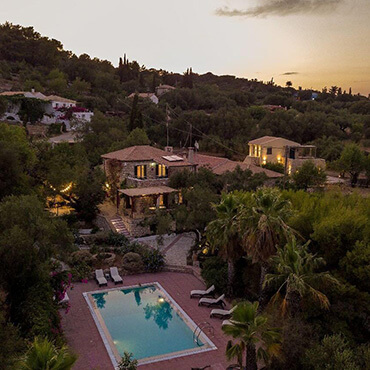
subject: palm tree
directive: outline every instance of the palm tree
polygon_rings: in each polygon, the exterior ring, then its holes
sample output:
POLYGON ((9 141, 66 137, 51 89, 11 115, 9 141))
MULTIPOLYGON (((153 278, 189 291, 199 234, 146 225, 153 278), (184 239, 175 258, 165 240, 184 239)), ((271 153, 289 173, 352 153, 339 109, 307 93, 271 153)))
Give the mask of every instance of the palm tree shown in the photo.
POLYGON ((243 302, 238 304, 237 308, 233 312, 231 319, 230 318, 231 325, 223 325, 223 331, 227 334, 240 341, 236 344, 228 343, 226 354, 228 358, 237 357, 239 362, 244 350, 246 354, 246 370, 257 370, 257 360, 263 360, 266 364, 271 356, 278 356, 280 348, 281 336, 279 330, 268 327, 268 318, 258 313, 258 302, 251 303, 249 302, 243 302), (256 350, 256 344, 260 347, 256 350))
POLYGON ((209 223, 206 230, 207 238, 214 252, 217 248, 221 256, 228 261, 228 294, 232 295, 232 285, 234 278, 234 262, 241 256, 243 251, 242 246, 242 241, 238 228, 237 217, 240 205, 246 202, 247 196, 246 194, 235 192, 236 193, 223 194, 220 203, 213 206, 216 212, 217 218, 209 223))
POLYGON ((278 246, 281 244, 282 240, 289 240, 293 237, 294 231, 285 223, 293 211, 289 201, 282 198, 280 191, 278 189, 262 188, 252 194, 252 204, 241 208, 239 219, 239 225, 243 238, 243 243, 248 255, 251 257, 254 263, 259 263, 261 267, 260 284, 260 305, 264 302, 263 285, 269 260, 271 256, 275 254, 278 246))
POLYGON ((74 364, 77 359, 77 356, 69 352, 67 347, 65 345, 59 349, 55 347, 53 343, 46 339, 35 338, 33 343, 22 361, 18 365, 18 370, 70 370, 74 364))
POLYGON ((274 303, 282 298, 281 309, 284 315, 288 310, 293 317, 298 312, 302 298, 309 296, 324 309, 328 309, 330 304, 327 296, 317 289, 323 286, 331 284, 336 284, 339 282, 327 272, 317 272, 325 263, 324 259, 312 254, 308 252, 308 246, 309 242, 301 246, 297 245, 294 239, 283 248, 278 251, 277 255, 272 258, 273 265, 275 269, 276 273, 267 274, 265 278, 264 286, 268 286, 272 285, 278 287, 277 291, 272 298, 270 302, 274 303))

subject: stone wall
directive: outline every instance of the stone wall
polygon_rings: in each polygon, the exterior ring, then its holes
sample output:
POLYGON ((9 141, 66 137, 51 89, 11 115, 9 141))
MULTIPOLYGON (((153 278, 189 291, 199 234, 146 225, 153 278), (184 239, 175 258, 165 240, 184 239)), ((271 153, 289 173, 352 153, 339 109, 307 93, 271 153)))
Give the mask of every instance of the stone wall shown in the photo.
POLYGON ((318 158, 306 159, 308 158, 299 158, 297 159, 288 159, 288 169, 289 171, 289 166, 291 166, 291 174, 293 174, 298 168, 302 166, 304 162, 308 161, 312 161, 315 165, 315 166, 320 168, 324 171, 326 167, 326 163, 324 159, 318 158))
POLYGON ((139 219, 133 219, 129 217, 122 217, 123 222, 127 230, 131 236, 136 237, 140 237, 145 235, 149 235, 151 234, 150 227, 148 226, 142 226, 143 218, 139 219))
MULTIPOLYGON (((158 164, 153 161, 139 161, 135 162, 122 162, 122 167, 120 179, 122 181, 126 180, 127 186, 138 187, 166 186, 168 185, 168 178, 158 178, 156 175, 156 165, 158 164), (139 179, 135 177, 135 165, 146 165, 147 170, 146 175, 146 179, 139 179)), ((168 177, 177 172, 182 172, 185 168, 193 172, 194 168, 189 166, 174 166, 172 167, 168 167, 168 177)), ((106 172, 108 160, 104 160, 104 168, 106 172)))

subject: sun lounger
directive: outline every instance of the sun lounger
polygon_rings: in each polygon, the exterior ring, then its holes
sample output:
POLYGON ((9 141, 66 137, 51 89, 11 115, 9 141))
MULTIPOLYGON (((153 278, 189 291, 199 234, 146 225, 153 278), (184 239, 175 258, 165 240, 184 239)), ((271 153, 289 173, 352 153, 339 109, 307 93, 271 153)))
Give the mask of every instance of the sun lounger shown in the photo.
POLYGON ((216 299, 210 298, 202 298, 200 299, 198 304, 199 306, 204 305, 209 307, 210 306, 215 306, 219 305, 223 307, 225 306, 225 302, 223 301, 225 297, 224 293, 223 295, 222 295, 216 299))
POLYGON ((222 323, 222 327, 228 325, 233 325, 233 323, 229 320, 224 320, 222 323))
POLYGON ((217 317, 224 318, 229 317, 231 316, 233 311, 236 309, 237 305, 236 305, 229 310, 219 309, 212 309, 211 314, 210 312, 210 317, 219 316, 217 317))
POLYGON ((202 297, 209 296, 209 295, 213 296, 215 290, 215 286, 213 285, 206 290, 192 290, 190 293, 190 298, 197 297, 202 297))
POLYGON ((109 284, 108 283, 105 277, 102 269, 98 270, 95 270, 95 276, 96 280, 98 283, 99 287, 105 285, 109 284))
POLYGON ((122 283, 123 281, 120 275, 119 275, 117 267, 111 267, 110 270, 110 275, 112 279, 112 280, 115 284, 122 283))

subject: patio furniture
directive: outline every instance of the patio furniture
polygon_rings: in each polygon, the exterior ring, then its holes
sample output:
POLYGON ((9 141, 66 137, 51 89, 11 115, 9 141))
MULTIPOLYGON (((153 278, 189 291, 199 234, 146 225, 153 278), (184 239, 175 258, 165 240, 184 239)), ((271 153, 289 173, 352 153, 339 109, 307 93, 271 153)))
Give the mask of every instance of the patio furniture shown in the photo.
POLYGON ((190 293, 190 298, 197 297, 203 297, 211 295, 212 296, 214 295, 215 287, 213 284, 211 287, 210 287, 206 290, 192 290, 190 293))
POLYGON ((218 305, 223 307, 225 306, 225 302, 223 301, 225 297, 224 293, 223 295, 222 295, 216 299, 210 298, 201 298, 199 301, 198 306, 204 305, 209 307, 212 306, 216 306, 218 305))
POLYGON ((110 270, 110 276, 112 280, 115 284, 122 283, 123 281, 122 277, 119 275, 117 267, 111 267, 110 270))
POLYGON ((224 326, 231 325, 232 327, 233 323, 229 320, 224 320, 222 323, 222 328, 224 326))
POLYGON ((231 316, 233 311, 236 309, 237 305, 236 305, 229 310, 221 309, 212 309, 210 316, 211 318, 216 316, 220 318, 224 318, 229 317, 231 316))
POLYGON ((107 279, 104 276, 103 270, 101 269, 97 270, 95 270, 95 277, 97 282, 99 286, 100 287, 104 285, 108 285, 107 279))

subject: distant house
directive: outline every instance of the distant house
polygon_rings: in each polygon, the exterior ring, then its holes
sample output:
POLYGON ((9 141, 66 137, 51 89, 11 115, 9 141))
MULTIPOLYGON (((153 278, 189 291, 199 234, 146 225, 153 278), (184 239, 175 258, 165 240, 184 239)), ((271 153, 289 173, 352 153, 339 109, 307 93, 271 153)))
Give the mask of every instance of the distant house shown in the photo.
POLYGON ((71 132, 66 132, 61 134, 57 136, 52 137, 48 139, 48 142, 51 143, 52 147, 59 144, 66 143, 70 144, 70 145, 74 144, 78 142, 78 137, 74 131, 69 131, 71 132))
POLYGON ((168 85, 164 85, 160 84, 160 85, 156 87, 156 95, 159 97, 166 93, 170 91, 175 90, 175 87, 168 85))
POLYGON ((314 162, 316 166, 325 169, 325 160, 320 158, 316 158, 316 147, 312 145, 302 145, 296 142, 280 137, 265 136, 260 138, 253 140, 248 143, 249 147, 249 155, 245 158, 244 163, 260 166, 267 163, 280 163, 286 166, 288 174, 295 172, 305 161, 310 160, 314 162))
POLYGON ((47 100, 51 103, 52 107, 52 108, 57 109, 63 107, 69 108, 70 107, 76 107, 77 103, 76 101, 61 97, 54 95, 50 95, 45 97, 45 100, 47 100))
POLYGON ((187 159, 173 154, 172 147, 167 147, 163 150, 146 145, 134 146, 102 155, 104 170, 106 174, 108 181, 118 181, 125 184, 124 189, 117 189, 117 212, 122 218, 124 224, 129 233, 134 236, 140 236, 150 234, 150 227, 144 225, 142 221, 149 218, 156 209, 169 209, 172 205, 181 202, 181 197, 176 189, 168 187, 168 179, 171 174, 186 169, 190 171, 195 171, 196 165, 189 162, 187 159))
POLYGON ((159 100, 157 96, 153 93, 133 93, 129 95, 128 98, 130 98, 130 99, 135 97, 135 95, 138 95, 139 98, 146 99, 150 100, 152 103, 157 104, 159 103, 159 100))
MULTIPOLYGON (((47 125, 57 123, 64 123, 67 129, 70 130, 70 122, 73 117, 76 121, 83 122, 90 122, 94 113, 82 107, 78 107, 76 101, 55 95, 46 96, 40 92, 35 92, 32 88, 32 91, 9 91, 0 93, 0 96, 10 97, 13 96, 23 96, 27 98, 33 98, 43 100, 45 103, 45 113, 40 122, 47 125), (69 115, 66 115, 67 111, 71 111, 69 115)), ((2 118, 2 119, 16 122, 20 122, 21 120, 18 113, 20 108, 19 104, 9 104, 8 108, 2 118)))

